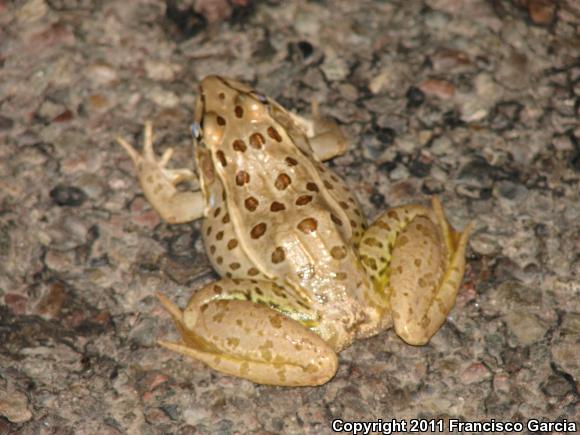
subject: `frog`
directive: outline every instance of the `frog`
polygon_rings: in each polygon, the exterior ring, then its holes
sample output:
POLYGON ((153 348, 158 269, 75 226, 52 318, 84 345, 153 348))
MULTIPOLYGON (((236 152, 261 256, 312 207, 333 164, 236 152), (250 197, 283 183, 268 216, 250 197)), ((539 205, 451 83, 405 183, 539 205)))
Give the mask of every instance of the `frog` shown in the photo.
POLYGON ((152 122, 145 122, 143 152, 138 151, 121 137, 117 139, 133 161, 144 195, 166 223, 179 224, 203 218, 201 230, 208 258, 220 279, 193 293, 185 309, 181 309, 160 291, 156 295, 173 320, 181 340, 159 340, 163 347, 203 363, 224 374, 243 378, 259 384, 282 386, 319 386, 334 378, 338 367, 338 353, 357 340, 374 336, 391 327, 402 340, 411 345, 425 345, 440 328, 453 307, 464 275, 468 240, 473 224, 469 223, 462 232, 450 226, 438 197, 432 198, 430 205, 408 204, 386 209, 369 226, 358 200, 344 181, 322 162, 347 152, 348 140, 336 122, 321 115, 317 102, 312 103, 312 118, 301 117, 250 86, 234 79, 213 75, 201 80, 195 103, 192 128, 195 168, 187 162, 178 170, 167 167, 174 150, 169 148, 157 159, 153 146, 152 122), (185 182, 191 182, 189 189, 178 188, 185 182))

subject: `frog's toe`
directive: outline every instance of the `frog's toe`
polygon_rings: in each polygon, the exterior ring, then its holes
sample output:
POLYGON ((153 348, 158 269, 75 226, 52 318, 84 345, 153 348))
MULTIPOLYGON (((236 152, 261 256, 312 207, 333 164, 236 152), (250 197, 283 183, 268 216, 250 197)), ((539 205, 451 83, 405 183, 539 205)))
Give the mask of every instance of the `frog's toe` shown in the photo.
POLYGON ((122 146, 129 155, 135 166, 137 167, 142 158, 138 151, 128 142, 124 139, 120 137, 116 137, 116 141, 122 146))

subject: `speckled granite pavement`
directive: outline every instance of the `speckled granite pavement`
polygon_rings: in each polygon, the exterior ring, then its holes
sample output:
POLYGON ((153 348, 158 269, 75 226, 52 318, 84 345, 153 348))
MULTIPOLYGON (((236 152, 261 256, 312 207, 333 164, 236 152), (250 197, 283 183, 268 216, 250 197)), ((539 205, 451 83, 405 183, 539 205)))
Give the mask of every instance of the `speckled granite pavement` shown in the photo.
POLYGON ((163 1, 0 0, 0 433, 328 433, 332 419, 357 420, 428 418, 512 421, 578 419, 580 304, 580 3, 574 0, 272 1, 194 1, 168 5, 163 1), (333 381, 319 388, 271 388, 222 375, 156 346, 157 337, 176 337, 171 321, 152 295, 160 289, 183 307, 192 291, 213 278, 199 235, 200 222, 174 226, 163 225, 141 195, 128 156, 112 139, 118 134, 139 141, 144 120, 154 119, 160 151, 174 145, 177 159, 191 159, 189 127, 197 81, 213 72, 249 81, 290 108, 306 114, 313 96, 343 125, 353 144, 347 154, 329 163, 353 187, 370 218, 390 205, 427 200, 430 194, 439 194, 455 227, 476 219, 464 285, 450 318, 427 347, 408 347, 390 331, 355 345, 340 354, 340 369, 333 381))

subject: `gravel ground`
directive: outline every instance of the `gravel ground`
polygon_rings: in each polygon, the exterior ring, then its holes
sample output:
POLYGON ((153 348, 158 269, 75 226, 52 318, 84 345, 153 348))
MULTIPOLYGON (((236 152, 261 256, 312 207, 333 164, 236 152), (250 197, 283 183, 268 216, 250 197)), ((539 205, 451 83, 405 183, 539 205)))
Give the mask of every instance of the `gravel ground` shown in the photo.
POLYGON ((0 302, 0 433, 48 434, 87 433, 330 433, 330 421, 426 418, 512 421, 578 419, 580 304, 580 3, 575 0, 268 1, 232 0, 153 1, 0 0, 0 302), (215 277, 202 247, 199 222, 173 226, 163 224, 142 196, 127 155, 113 140, 117 134, 139 141, 144 120, 154 120, 159 143, 176 147, 176 160, 192 158, 190 127, 197 82, 212 72, 248 81, 289 108, 305 114, 313 97, 344 126, 352 144, 347 154, 329 163, 352 186, 370 218, 391 205, 428 200, 430 194, 439 194, 455 227, 476 220, 464 285, 448 321, 427 347, 409 347, 389 331, 342 351, 337 376, 323 387, 292 389, 260 386, 218 373, 156 346, 159 337, 175 337, 173 324, 152 295, 159 289, 183 306, 192 292, 215 277))

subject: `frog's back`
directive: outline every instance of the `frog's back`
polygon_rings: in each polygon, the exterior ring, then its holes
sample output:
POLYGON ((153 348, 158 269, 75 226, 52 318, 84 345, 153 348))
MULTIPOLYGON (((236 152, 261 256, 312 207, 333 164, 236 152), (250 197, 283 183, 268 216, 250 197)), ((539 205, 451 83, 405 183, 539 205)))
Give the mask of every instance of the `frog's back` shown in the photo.
POLYGON ((364 223, 354 199, 340 180, 316 160, 304 135, 275 103, 269 106, 250 93, 226 88, 210 98, 216 107, 207 107, 204 129, 214 154, 215 170, 225 189, 225 202, 237 241, 252 264, 270 279, 287 282, 311 294, 303 295, 314 299, 331 286, 329 281, 336 281, 332 288, 345 288, 347 281, 354 279, 350 274, 359 275, 358 262, 352 248, 353 224, 362 227, 364 223))

